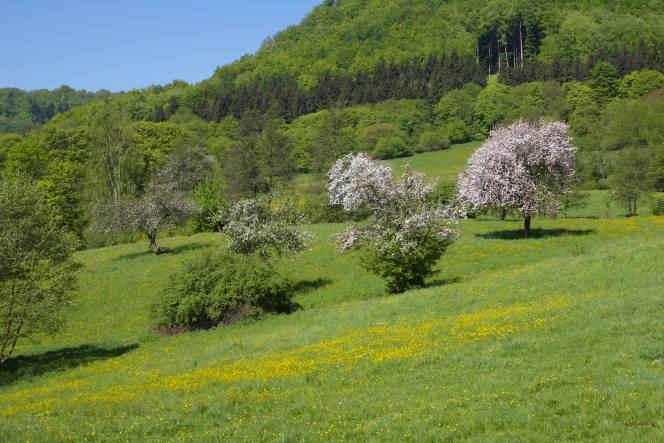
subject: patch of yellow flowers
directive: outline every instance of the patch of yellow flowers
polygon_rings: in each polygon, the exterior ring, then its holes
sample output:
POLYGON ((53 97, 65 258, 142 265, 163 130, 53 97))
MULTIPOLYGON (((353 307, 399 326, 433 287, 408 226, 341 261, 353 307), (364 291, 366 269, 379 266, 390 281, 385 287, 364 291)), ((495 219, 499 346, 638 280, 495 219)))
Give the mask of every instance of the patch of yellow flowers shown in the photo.
POLYGON ((355 330, 343 336, 294 349, 289 351, 269 353, 261 357, 235 360, 213 367, 203 368, 177 375, 163 376, 153 372, 141 378, 141 382, 116 385, 101 390, 85 389, 83 382, 75 381, 49 388, 28 389, 11 394, 0 399, 3 405, 0 415, 9 416, 24 413, 39 415, 74 404, 120 403, 129 401, 149 393, 164 391, 196 391, 212 384, 230 384, 249 381, 267 382, 271 380, 298 377, 320 370, 351 366, 359 362, 369 362, 378 363, 396 359, 404 359, 423 355, 436 349, 450 350, 482 340, 495 339, 540 327, 551 317, 549 312, 565 308, 567 304, 562 296, 535 303, 492 308, 444 319, 439 319, 413 324, 382 325, 355 330))

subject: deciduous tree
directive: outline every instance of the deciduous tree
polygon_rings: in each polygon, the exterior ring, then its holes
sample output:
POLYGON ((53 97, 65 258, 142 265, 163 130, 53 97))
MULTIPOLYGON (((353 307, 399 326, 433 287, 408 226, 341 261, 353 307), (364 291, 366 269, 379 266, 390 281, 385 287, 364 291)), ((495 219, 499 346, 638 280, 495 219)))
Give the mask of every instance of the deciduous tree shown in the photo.
POLYGON ((520 121, 509 126, 492 131, 490 137, 475 153, 469 161, 467 169, 460 177, 458 183, 460 203, 474 212, 489 209, 516 211, 524 217, 524 234, 529 235, 532 216, 544 213, 554 214, 561 208, 560 197, 571 190, 575 174, 575 148, 568 135, 567 126, 560 122, 532 124, 520 121))
POLYGON ((347 212, 368 207, 372 214, 370 221, 359 226, 351 226, 336 238, 341 252, 356 248, 364 249, 365 255, 363 265, 369 270, 386 279, 389 292, 401 292, 413 287, 421 287, 448 246, 458 236, 454 227, 458 218, 457 212, 449 207, 444 207, 429 197, 434 188, 427 184, 423 175, 407 170, 400 180, 396 180, 390 167, 373 160, 363 153, 347 155, 337 161, 328 174, 329 184, 330 204, 342 206, 347 212))
POLYGON ((184 148, 174 152, 166 166, 147 185, 143 193, 132 199, 108 203, 100 206, 96 228, 99 231, 107 233, 126 231, 139 231, 145 234, 149 242, 149 249, 156 254, 168 251, 157 244, 157 237, 160 230, 171 228, 184 221, 196 212, 196 208, 191 199, 191 193, 196 185, 204 181, 210 170, 211 157, 205 156, 200 148, 184 148))
POLYGON ((40 333, 54 333, 63 322, 62 311, 71 302, 71 294, 75 286, 77 266, 71 258, 77 244, 76 237, 64 229, 57 219, 57 210, 49 203, 45 194, 34 184, 22 176, 0 181, 0 278, 0 365, 12 355, 18 340, 40 333))

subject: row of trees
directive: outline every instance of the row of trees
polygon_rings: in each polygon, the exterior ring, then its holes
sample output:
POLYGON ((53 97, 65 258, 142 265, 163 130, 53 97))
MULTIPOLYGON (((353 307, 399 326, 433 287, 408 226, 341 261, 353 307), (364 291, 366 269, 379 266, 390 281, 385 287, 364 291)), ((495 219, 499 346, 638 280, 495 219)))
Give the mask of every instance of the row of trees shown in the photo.
MULTIPOLYGON (((362 251, 361 263, 365 268, 386 280, 388 292, 396 293, 423 286, 447 248, 458 236, 457 223, 466 211, 504 210, 517 212, 525 218, 525 236, 529 234, 532 217, 539 214, 555 214, 560 207, 562 197, 571 191, 575 173, 575 148, 572 144, 565 124, 558 122, 533 124, 518 122, 510 126, 496 130, 470 161, 467 170, 459 179, 459 194, 454 203, 442 203, 433 193, 434 188, 424 175, 406 170, 400 179, 395 178, 392 169, 362 153, 346 155, 336 161, 328 173, 329 203, 349 212, 365 210, 369 218, 358 225, 351 225, 336 238, 340 253, 356 249, 362 251)), ((292 206, 277 206, 266 198, 241 201, 216 215, 228 240, 227 251, 200 259, 187 266, 185 272, 172 278, 172 288, 158 307, 162 326, 179 331, 193 328, 214 326, 264 312, 283 312, 292 309, 293 285, 275 270, 275 258, 305 250, 310 237, 296 227, 302 223, 292 206)))
MULTIPOLYGON (((448 92, 437 103, 420 100, 392 100, 377 104, 325 110, 301 117, 290 123, 281 118, 277 107, 266 113, 247 112, 240 119, 230 116, 217 123, 209 123, 189 113, 179 111, 167 122, 132 121, 132 114, 145 97, 136 97, 137 102, 113 100, 89 105, 57 118, 40 130, 23 137, 13 134, 0 135, 0 167, 8 176, 20 172, 35 180, 58 211, 58 220, 90 245, 98 245, 113 239, 88 228, 98 224, 98 205, 122 207, 125 201, 135 201, 152 192, 171 156, 184 153, 207 163, 206 172, 192 190, 202 211, 191 228, 199 230, 214 229, 208 217, 221 203, 266 193, 292 192, 292 177, 301 172, 325 173, 336 159, 348 153, 364 152, 381 159, 410 155, 414 153, 447 148, 452 144, 485 139, 491 128, 518 120, 559 119, 567 121, 579 147, 578 175, 584 188, 613 190, 617 200, 636 211, 635 204, 646 192, 664 189, 662 169, 662 125, 664 74, 657 71, 638 71, 621 78, 617 69, 609 64, 597 64, 587 82, 535 82, 509 87, 493 77, 485 88, 472 82, 448 92)), ((306 186, 297 185, 301 203, 313 220, 342 220, 346 217, 340 210, 327 208, 323 183, 320 177, 306 186)), ((174 85, 161 92, 179 91, 183 85, 174 85)))
MULTIPOLYGON (((558 122, 533 124, 521 121, 505 128, 497 129, 470 160, 466 171, 459 179, 458 205, 441 203, 433 193, 434 188, 423 175, 406 170, 400 179, 395 179, 392 169, 362 153, 346 155, 336 161, 328 173, 329 203, 349 212, 365 210, 370 218, 360 225, 351 226, 337 237, 340 253, 355 249, 363 251, 363 266, 385 279, 390 293, 423 286, 447 248, 458 236, 457 221, 466 211, 501 210, 519 212, 524 218, 527 237, 533 215, 556 212, 560 206, 560 198, 570 191, 574 179, 575 152, 565 124, 558 122)), ((213 222, 219 226, 229 240, 224 250, 189 263, 183 273, 173 276, 169 290, 155 308, 161 325, 171 332, 210 327, 269 312, 288 312, 296 308, 292 300, 296 285, 276 270, 278 257, 303 251, 312 237, 298 228, 303 222, 293 207, 264 198, 242 199, 229 208, 221 208, 213 215, 213 222)), ((29 180, 19 176, 0 181, 0 220, 5 228, 0 235, 0 323, 0 364, 10 356, 20 338, 40 332, 52 332, 60 325, 62 308, 68 304, 75 285, 76 264, 71 259, 76 244, 75 237, 59 225, 52 205, 41 190, 29 180)), ((204 156, 198 159, 190 152, 178 155, 177 150, 144 191, 141 199, 123 203, 122 211, 109 210, 113 227, 144 229, 153 251, 160 252, 153 237, 164 223, 174 222, 191 208, 190 192, 206 173, 204 156)))
POLYGON ((482 83, 487 76, 472 56, 460 56, 454 51, 451 55, 431 55, 424 59, 418 58, 396 63, 381 61, 369 71, 365 71, 354 74, 326 73, 319 78, 314 86, 306 88, 298 83, 297 77, 281 72, 268 76, 255 78, 248 82, 237 83, 237 72, 222 70, 210 80, 194 87, 183 98, 183 103, 205 120, 218 121, 229 115, 239 117, 251 110, 263 112, 276 109, 278 115, 289 121, 299 116, 336 106, 350 106, 358 104, 375 103, 390 99, 417 98, 437 99, 450 90, 460 87, 469 82, 482 83))

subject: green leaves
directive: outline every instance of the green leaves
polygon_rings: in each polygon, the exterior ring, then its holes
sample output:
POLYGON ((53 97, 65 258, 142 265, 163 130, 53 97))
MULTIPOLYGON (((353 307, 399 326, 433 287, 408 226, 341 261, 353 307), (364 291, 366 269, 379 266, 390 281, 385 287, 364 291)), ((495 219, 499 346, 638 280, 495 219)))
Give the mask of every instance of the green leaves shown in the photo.
POLYGON ((51 333, 60 326, 60 311, 69 303, 75 283, 75 276, 78 266, 70 259, 77 245, 75 237, 64 229, 58 219, 57 212, 40 189, 23 176, 0 181, 0 236, 0 364, 11 355, 19 339, 38 333, 51 333))

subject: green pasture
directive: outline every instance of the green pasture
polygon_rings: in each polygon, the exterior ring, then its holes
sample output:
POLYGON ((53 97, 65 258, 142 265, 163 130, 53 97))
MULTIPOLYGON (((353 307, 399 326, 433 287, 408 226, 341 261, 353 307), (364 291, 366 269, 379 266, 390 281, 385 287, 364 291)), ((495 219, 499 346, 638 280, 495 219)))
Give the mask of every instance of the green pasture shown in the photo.
MULTIPOLYGON (((520 220, 485 217, 460 222, 461 239, 449 248, 427 288, 388 296, 382 282, 362 269, 359 255, 337 255, 332 239, 345 225, 331 224, 305 226, 316 237, 308 251, 279 265, 297 282, 299 310, 290 315, 277 315, 207 331, 162 337, 155 329, 150 310, 185 261, 225 245, 221 233, 163 239, 174 252, 159 257, 147 253, 144 242, 79 252, 76 259, 83 265, 79 289, 64 329, 56 336, 22 343, 15 358, 0 373, 0 441, 190 441, 194 442, 319 441, 451 441, 529 442, 564 441, 649 442, 664 441, 664 217, 646 216, 627 218, 602 213, 601 191, 591 193, 592 203, 563 219, 536 218, 530 239, 522 238, 520 220)), ((444 176, 449 166, 436 164, 438 153, 411 158, 413 168, 444 176)), ((446 151, 460 158, 470 153, 471 146, 446 151)))

